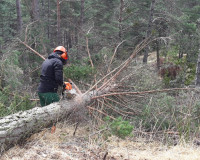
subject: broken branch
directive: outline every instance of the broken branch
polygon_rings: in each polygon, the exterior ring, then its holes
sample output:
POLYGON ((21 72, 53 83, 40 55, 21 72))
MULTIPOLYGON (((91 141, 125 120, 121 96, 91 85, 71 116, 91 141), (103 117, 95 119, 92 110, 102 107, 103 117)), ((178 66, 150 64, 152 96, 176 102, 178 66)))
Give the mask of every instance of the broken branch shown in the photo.
POLYGON ((92 99, 102 98, 103 97, 117 95, 127 95, 132 94, 136 95, 143 94, 147 94, 148 93, 149 94, 157 92, 166 92, 170 91, 183 90, 197 90, 194 88, 170 88, 172 89, 168 89, 156 90, 145 91, 139 92, 117 92, 113 93, 105 94, 98 96, 93 97, 92 99))
POLYGON ((18 38, 17 38, 20 42, 21 43, 24 45, 33 52, 44 60, 46 59, 43 57, 43 56, 33 49, 28 45, 24 42, 22 41, 18 38))

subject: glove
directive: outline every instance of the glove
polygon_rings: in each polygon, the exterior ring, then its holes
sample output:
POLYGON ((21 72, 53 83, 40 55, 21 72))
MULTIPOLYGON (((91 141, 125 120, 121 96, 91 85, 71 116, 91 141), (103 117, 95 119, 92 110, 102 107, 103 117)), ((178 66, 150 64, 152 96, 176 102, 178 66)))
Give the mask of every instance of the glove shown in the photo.
POLYGON ((66 82, 64 82, 63 87, 65 90, 71 90, 72 88, 72 83, 66 82))

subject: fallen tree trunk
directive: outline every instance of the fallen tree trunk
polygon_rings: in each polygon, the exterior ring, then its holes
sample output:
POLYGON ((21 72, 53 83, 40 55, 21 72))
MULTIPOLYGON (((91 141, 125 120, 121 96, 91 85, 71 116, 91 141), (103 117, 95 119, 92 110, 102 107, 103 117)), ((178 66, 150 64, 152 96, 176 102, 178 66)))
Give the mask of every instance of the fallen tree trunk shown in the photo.
POLYGON ((41 129, 46 127, 58 121, 67 117, 72 111, 78 107, 83 107, 87 101, 91 101, 89 96, 85 96, 85 100, 83 97, 75 100, 67 101, 66 100, 59 103, 54 103, 44 107, 38 107, 22 112, 18 112, 18 113, 7 116, 0 119, 0 153, 1 153, 15 144, 19 142, 32 134, 40 131, 41 129))
POLYGON ((90 92, 87 94, 81 94, 77 95, 74 99, 70 100, 69 101, 65 100, 55 103, 53 103, 47 106, 43 107, 38 107, 25 111, 14 114, 4 117, 0 118, 0 156, 3 151, 4 151, 8 149, 21 141, 23 141, 28 137, 34 133, 38 132, 42 129, 51 125, 61 120, 65 119, 76 109, 82 108, 86 106, 91 100, 92 98, 96 96, 101 95, 109 91, 112 87, 108 87, 110 88, 106 88, 103 92, 98 92, 94 91, 90 92))

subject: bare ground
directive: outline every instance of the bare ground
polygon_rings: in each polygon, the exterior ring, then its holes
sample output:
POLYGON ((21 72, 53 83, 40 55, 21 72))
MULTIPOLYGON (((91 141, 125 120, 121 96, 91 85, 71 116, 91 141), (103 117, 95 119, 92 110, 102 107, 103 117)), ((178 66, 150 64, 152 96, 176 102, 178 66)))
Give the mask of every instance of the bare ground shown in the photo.
POLYGON ((187 144, 183 144, 175 146, 166 146, 161 143, 163 142, 145 142, 145 139, 139 138, 128 138, 124 140, 118 138, 114 136, 111 137, 106 140, 102 138, 102 134, 99 132, 91 131, 91 127, 90 129, 89 126, 80 126, 77 130, 75 136, 73 136, 75 129, 74 125, 64 124, 58 124, 54 133, 51 133, 51 129, 46 129, 39 133, 33 135, 29 138, 25 144, 20 146, 18 145, 5 152, 0 159, 3 160, 104 160, 102 159, 111 160, 200 160, 200 147, 194 146, 187 144))

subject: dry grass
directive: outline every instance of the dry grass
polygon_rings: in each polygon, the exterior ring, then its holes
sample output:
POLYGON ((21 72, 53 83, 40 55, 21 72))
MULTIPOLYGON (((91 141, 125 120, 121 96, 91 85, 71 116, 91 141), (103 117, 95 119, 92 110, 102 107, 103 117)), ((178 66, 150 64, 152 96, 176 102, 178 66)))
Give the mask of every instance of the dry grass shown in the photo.
POLYGON ((165 146, 161 143, 157 142, 146 143, 145 139, 137 138, 129 138, 125 140, 121 140, 114 136, 111 137, 106 141, 101 138, 101 134, 97 133, 98 134, 91 133, 91 129, 86 126, 79 126, 75 136, 73 136, 74 131, 75 127, 73 125, 65 124, 57 124, 56 128, 55 133, 52 134, 50 129, 46 129, 39 133, 35 134, 27 140, 26 144, 22 146, 17 145, 6 152, 4 154, 0 159, 3 160, 48 160, 52 159, 63 160, 88 160, 92 159, 96 160, 103 159, 107 152, 109 153, 106 157, 107 160, 200 160, 200 148, 193 146, 185 144, 174 146, 165 146))

